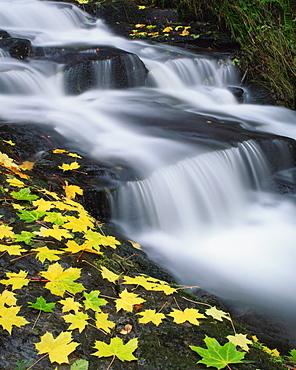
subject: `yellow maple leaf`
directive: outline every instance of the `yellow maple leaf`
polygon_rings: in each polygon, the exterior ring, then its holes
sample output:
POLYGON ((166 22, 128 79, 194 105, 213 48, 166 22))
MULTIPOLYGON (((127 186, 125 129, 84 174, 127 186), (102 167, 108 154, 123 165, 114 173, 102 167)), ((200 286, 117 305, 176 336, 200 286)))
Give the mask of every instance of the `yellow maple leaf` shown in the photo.
POLYGON ((67 298, 59 301, 59 303, 63 306, 62 308, 62 312, 68 312, 72 310, 76 313, 79 312, 79 311, 82 307, 79 302, 75 301, 73 297, 69 297, 67 298))
POLYGON ((190 34, 188 30, 184 29, 182 32, 181 34, 180 32, 180 36, 186 36, 190 34))
POLYGON ((41 337, 41 341, 38 343, 34 343, 37 350, 39 354, 43 354, 48 353, 51 362, 57 362, 58 364, 65 363, 69 363, 68 355, 74 351, 79 344, 79 343, 72 341, 72 336, 70 332, 63 332, 58 335, 55 339, 52 334, 47 332, 41 337))
POLYGON ((119 309, 123 309, 126 311, 132 312, 133 310, 133 305, 138 304, 145 302, 146 301, 137 295, 137 294, 129 292, 125 289, 124 291, 119 294, 120 298, 115 300, 116 308, 117 311, 121 310, 119 309))
POLYGON ((139 319, 139 323, 145 324, 151 322, 155 324, 157 326, 160 324, 165 317, 166 316, 162 313, 156 313, 156 310, 153 309, 149 309, 137 314, 143 316, 139 319))
POLYGON ((32 170, 33 166, 34 166, 34 162, 26 161, 24 161, 20 166, 19 164, 19 168, 21 168, 23 170, 32 170))
POLYGON ((54 208, 54 205, 52 201, 47 201, 42 198, 39 199, 31 202, 34 207, 37 207, 36 211, 41 211, 46 212, 51 209, 54 208))
POLYGON ((142 28, 146 27, 146 24, 136 24, 135 27, 138 28, 142 28))
POLYGON ((121 276, 114 273, 108 269, 106 267, 102 266, 100 272, 101 270, 101 274, 103 278, 103 279, 107 279, 110 282, 115 283, 120 277, 121 276))
POLYGON ((79 155, 75 153, 69 153, 66 155, 73 157, 73 158, 77 158, 81 159, 82 157, 79 155))
POLYGON ((63 223, 63 228, 69 229, 73 231, 74 232, 86 232, 89 226, 93 226, 93 223, 88 219, 83 218, 79 217, 79 218, 72 216, 70 216, 66 215, 65 218, 66 218, 68 222, 64 224, 63 223))
POLYGON ((172 31, 174 29, 171 27, 166 27, 161 31, 165 33, 172 31))
POLYGON ((30 281, 30 279, 27 279, 27 272, 22 270, 21 269, 19 273, 13 273, 15 272, 10 273, 6 273, 7 280, 3 279, 4 280, 0 280, 0 284, 1 283, 5 285, 12 285, 12 290, 19 289, 26 285, 28 285, 30 281))
POLYGON ((62 251, 50 249, 46 246, 42 247, 41 247, 33 249, 33 251, 37 251, 37 253, 36 258, 40 260, 43 263, 46 259, 49 261, 56 261, 60 259, 61 258, 57 255, 59 254, 63 254, 63 252, 62 251))
POLYGON ((199 326, 200 322, 196 319, 199 319, 206 318, 203 314, 199 313, 199 311, 195 309, 187 308, 183 311, 174 309, 174 311, 167 315, 170 316, 174 318, 174 322, 178 324, 183 323, 187 321, 194 325, 199 326))
POLYGON ((12 146, 17 145, 14 143, 10 140, 2 140, 3 142, 8 144, 12 146))
POLYGON ((81 269, 77 268, 70 268, 65 271, 59 263, 54 264, 49 266, 48 270, 40 273, 45 279, 50 281, 44 286, 50 290, 52 294, 63 295, 65 291, 67 291, 73 294, 77 294, 75 293, 80 292, 85 289, 82 284, 74 282, 74 280, 78 279, 80 276, 81 269))
POLYGON ((12 292, 6 289, 0 295, 0 305, 4 305, 5 304, 9 306, 13 306, 17 304, 16 303, 17 299, 15 298, 15 294, 12 292))
POLYGON ((132 244, 133 248, 140 250, 142 250, 142 247, 137 243, 130 240, 127 241, 132 244))
POLYGON ((249 347, 248 344, 252 344, 253 343, 252 341, 248 339, 246 334, 237 334, 233 335, 229 335, 226 337, 229 341, 235 345, 240 347, 244 350, 248 352, 249 351, 249 347))
POLYGON ((64 189, 66 194, 66 198, 70 199, 74 199, 76 195, 76 194, 81 195, 83 194, 83 188, 82 190, 79 186, 73 185, 68 185, 68 183, 69 182, 65 181, 66 186, 63 186, 63 190, 64 189))
POLYGON ((108 315, 107 313, 99 312, 95 312, 95 317, 96 321, 95 323, 97 328, 100 329, 104 330, 106 333, 110 333, 113 328, 115 327, 115 323, 109 320, 108 319, 108 315))
POLYGON ((216 308, 216 306, 210 308, 205 311, 206 314, 213 317, 215 319, 221 321, 223 321, 224 318, 228 320, 232 320, 231 319, 228 314, 228 313, 225 312, 216 308))
POLYGON ((77 328, 79 332, 82 332, 87 324, 88 324, 87 320, 89 319, 89 316, 86 314, 82 312, 77 312, 76 314, 72 314, 64 315, 63 318, 65 321, 66 322, 71 324, 68 329, 69 330, 73 330, 77 328))
POLYGON ((24 187, 25 185, 24 183, 16 178, 11 178, 13 179, 6 179, 6 180, 11 186, 16 187, 24 187))
POLYGON ((68 153, 68 151, 63 149, 54 149, 52 152, 56 154, 67 153, 68 153))
POLYGON ((50 228, 41 227, 39 232, 33 232, 37 235, 44 237, 52 237, 60 241, 63 239, 61 238, 72 238, 72 235, 66 230, 62 228, 61 228, 57 225, 53 225, 53 226, 54 227, 50 228))
POLYGON ((56 200, 58 200, 61 198, 54 192, 49 191, 46 189, 42 188, 41 190, 40 188, 40 192, 41 192, 51 197, 56 200))
POLYGON ((169 286, 166 282, 152 278, 152 277, 144 275, 139 275, 135 277, 124 276, 124 282, 127 284, 135 285, 139 285, 143 287, 147 290, 161 291, 165 293, 167 295, 169 295, 176 292, 177 291, 176 289, 169 286))
POLYGON ((1 224, 0 227, 0 239, 9 238, 13 238, 15 234, 14 233, 12 230, 12 227, 6 226, 8 225, 1 224))
POLYGON ((80 167, 80 164, 79 166, 78 162, 75 161, 69 164, 64 163, 60 166, 57 167, 61 169, 64 171, 67 171, 76 169, 80 167))
POLYGON ((67 248, 66 247, 65 252, 69 252, 74 254, 83 251, 92 253, 100 255, 104 254, 97 248, 95 250, 91 245, 90 243, 86 242, 80 245, 73 240, 69 240, 66 244, 67 248))
POLYGON ((25 252, 26 250, 27 249, 23 249, 20 245, 16 245, 8 244, 10 245, 0 244, 0 251, 8 251, 6 252, 10 255, 21 255, 21 252, 25 252))
POLYGON ((15 306, 17 307, 5 307, 4 305, 0 305, 0 325, 11 334, 12 328, 13 325, 19 327, 20 327, 29 323, 25 318, 21 316, 17 316, 18 313, 21 307, 15 306))
POLYGON ((19 166, 15 164, 14 160, 10 158, 7 154, 0 152, 0 165, 9 169, 15 168, 16 170, 18 167, 19 166))

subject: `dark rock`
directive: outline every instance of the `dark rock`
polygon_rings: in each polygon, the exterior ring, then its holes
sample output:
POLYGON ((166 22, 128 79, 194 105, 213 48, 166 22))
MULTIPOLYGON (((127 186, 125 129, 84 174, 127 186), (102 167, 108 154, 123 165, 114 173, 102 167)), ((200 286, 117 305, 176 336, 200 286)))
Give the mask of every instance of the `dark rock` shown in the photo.
POLYGON ((32 55, 32 50, 30 41, 26 39, 17 38, 13 38, 5 31, 0 31, 0 48, 10 53, 11 57, 18 59, 26 59, 30 56, 32 55), (3 34, 2 38, 1 34, 3 34))
POLYGON ((243 89, 238 87, 228 86, 227 88, 236 98, 239 103, 243 103, 244 101, 244 91, 243 89))
POLYGON ((146 68, 144 64, 137 55, 118 49, 110 47, 103 47, 102 46, 87 49, 61 48, 35 48, 34 51, 35 58, 45 58, 60 64, 64 64, 64 74, 65 88, 67 93, 76 95, 95 87, 103 89, 108 88, 123 88, 136 87, 145 85, 147 72, 146 68))

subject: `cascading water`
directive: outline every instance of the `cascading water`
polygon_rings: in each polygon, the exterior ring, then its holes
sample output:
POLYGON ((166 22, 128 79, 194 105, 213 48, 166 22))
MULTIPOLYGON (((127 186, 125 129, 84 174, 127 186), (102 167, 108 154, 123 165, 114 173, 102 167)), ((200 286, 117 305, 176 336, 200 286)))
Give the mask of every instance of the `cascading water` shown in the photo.
MULTIPOLYGON (((79 150, 105 163, 124 164, 134 169, 141 180, 127 183, 110 196, 114 224, 129 238, 141 243, 149 255, 172 272, 183 283, 197 285, 224 297, 280 307, 285 306, 295 310, 296 299, 291 289, 296 283, 294 268, 296 253, 296 237, 295 230, 296 210, 294 197, 276 194, 273 189, 271 167, 274 158, 269 158, 263 144, 255 139, 265 132, 296 138, 296 112, 277 107, 239 104, 227 85, 237 85, 237 77, 234 67, 226 61, 219 61, 163 45, 149 45, 143 42, 126 40, 111 34, 101 20, 89 21, 86 14, 72 5, 34 0, 2 0, 0 6, 0 27, 12 36, 30 39, 33 47, 80 48, 86 50, 107 45, 129 53, 128 72, 138 68, 139 59, 143 61, 148 71, 145 87, 131 81, 129 88, 114 89, 110 81, 111 60, 96 62, 97 85, 77 95, 67 95, 65 84, 67 74, 62 63, 37 57, 19 61, 12 58, 7 50, 0 50, 0 119, 12 122, 31 122, 55 127, 67 140, 73 139, 79 150)), ((287 156, 280 154, 290 151, 284 140, 269 136, 269 145, 275 148, 271 157, 283 157, 276 170, 288 170, 287 156)))

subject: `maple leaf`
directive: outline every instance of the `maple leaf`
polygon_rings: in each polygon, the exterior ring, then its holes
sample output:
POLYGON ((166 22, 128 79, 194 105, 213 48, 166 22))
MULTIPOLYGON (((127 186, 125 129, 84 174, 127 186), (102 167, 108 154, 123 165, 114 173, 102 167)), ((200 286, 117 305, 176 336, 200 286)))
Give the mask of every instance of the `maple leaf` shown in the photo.
POLYGON ((27 272, 25 271, 20 270, 20 272, 18 273, 13 273, 15 272, 10 273, 6 273, 6 275, 8 279, 6 281, 5 279, 1 280, 0 279, 0 283, 7 285, 12 285, 12 290, 19 289, 23 287, 24 286, 29 284, 30 280, 26 278, 27 276, 27 272))
POLYGON ((86 314, 82 312, 78 312, 74 314, 70 314, 63 316, 64 321, 71 324, 68 329, 69 330, 73 330, 77 328, 79 332, 82 332, 87 324, 88 324, 87 320, 89 319, 89 316, 86 314))
POLYGON ((216 308, 216 306, 215 306, 206 310, 205 312, 208 316, 212 316, 215 319, 221 321, 223 321, 224 318, 228 320, 231 320, 228 314, 228 313, 225 312, 216 308))
POLYGON ((108 269, 106 267, 102 266, 100 272, 101 270, 101 274, 103 278, 103 279, 107 279, 110 282, 115 283, 120 277, 121 276, 114 273, 108 269))
POLYGON ((15 168, 19 168, 18 167, 14 162, 13 159, 10 158, 7 154, 0 152, 0 165, 9 169, 15 168))
POLYGON ((67 291, 73 294, 77 294, 75 293, 80 292, 85 289, 82 284, 73 281, 80 277, 80 273, 81 269, 75 268, 70 268, 65 271, 59 263, 54 264, 49 266, 48 271, 39 273, 46 279, 50 281, 44 286, 50 290, 52 294, 59 295, 63 295, 65 291, 67 291))
POLYGON ((86 242, 80 245, 73 240, 69 240, 66 244, 67 248, 66 247, 65 252, 70 252, 74 254, 83 251, 88 252, 96 254, 101 255, 104 253, 100 252, 99 248, 93 249, 90 243, 86 242))
POLYGON ((204 342, 206 343, 207 349, 201 348, 203 347, 190 346, 191 349, 199 354, 203 358, 197 363, 202 363, 210 367, 210 366, 215 367, 219 370, 225 367, 229 364, 234 363, 240 363, 245 362, 241 360, 245 357, 245 352, 240 352, 236 350, 236 346, 233 343, 229 342, 222 347, 215 338, 211 338, 206 335, 204 342))
POLYGON ((64 171, 67 171, 76 169, 80 167, 80 164, 79 166, 78 162, 75 161, 69 164, 64 163, 60 166, 57 167, 61 169, 64 171))
POLYGON ((23 242, 27 244, 30 244, 31 240, 35 238, 35 234, 26 231, 22 231, 21 234, 14 234, 13 239, 14 240, 18 242, 23 242))
POLYGON ((63 149, 54 149, 52 152, 56 154, 67 153, 68 153, 68 151, 63 149))
POLYGON ((63 186, 63 190, 64 189, 66 194, 66 198, 70 199, 74 199, 76 195, 76 194, 81 195, 83 194, 83 189, 75 185, 68 185, 68 183, 69 182, 65 181, 66 186, 63 186))
POLYGON ((233 335, 229 335, 226 337, 229 341, 235 345, 240 347, 244 350, 248 352, 249 350, 248 344, 252 344, 253 343, 251 340, 247 339, 247 335, 245 334, 237 334, 233 335))
POLYGON ((84 302, 83 301, 86 311, 87 309, 91 309, 94 311, 101 311, 100 306, 104 305, 108 303, 105 299, 99 298, 98 297, 99 293, 100 295, 100 291, 98 290, 94 290, 89 293, 85 292, 83 294, 85 299, 84 302))
POLYGON ((54 205, 52 201, 47 201, 42 198, 41 198, 37 200, 32 202, 32 205, 35 207, 37 207, 36 211, 41 211, 46 212, 54 207, 54 205))
POLYGON ((63 300, 60 300, 59 303, 62 304, 62 312, 68 312, 72 310, 76 313, 79 312, 79 311, 82 307, 79 302, 75 301, 73 297, 69 297, 63 300))
POLYGON ((9 306, 13 306, 16 305, 16 301, 17 301, 13 292, 6 290, 4 290, 0 295, 0 306, 5 304, 9 306))
POLYGON ((55 212, 47 212, 45 218, 44 216, 44 221, 52 223, 56 225, 63 225, 66 221, 67 220, 65 216, 64 217, 61 213, 55 212))
POLYGON ((20 169, 25 170, 32 170, 33 166, 34 166, 34 162, 26 161, 24 161, 19 167, 20 169))
POLYGON ((31 302, 28 302, 28 306, 32 308, 46 312, 54 312, 53 309, 55 305, 55 303, 51 303, 47 302, 46 301, 42 296, 39 296, 36 300, 36 302, 35 303, 31 302))
POLYGON ((120 242, 116 240, 117 239, 111 236, 105 236, 98 232, 95 232, 91 230, 87 230, 87 232, 85 232, 85 238, 90 241, 93 245, 98 244, 96 245, 109 246, 115 249, 116 247, 116 245, 120 245, 120 242))
POLYGON ((13 325, 19 327, 20 327, 27 324, 28 322, 25 318, 21 316, 17 316, 18 313, 21 307, 16 306, 14 307, 5 307, 4 305, 0 305, 0 325, 11 334, 12 328, 13 325))
POLYGON ((69 153, 66 155, 73 157, 73 158, 77 158, 81 159, 82 157, 79 155, 75 153, 69 153))
POLYGON ((145 324, 149 322, 151 322, 155 324, 157 326, 160 324, 165 317, 166 316, 162 313, 156 313, 156 310, 152 309, 149 309, 137 314, 143 316, 139 319, 139 323, 145 324))
POLYGON ((15 234, 14 233, 12 230, 12 227, 10 227, 6 225, 1 224, 0 227, 0 239, 9 238, 13 238, 15 234))
POLYGON ((61 238, 72 238, 72 235, 66 230, 61 228, 60 229, 58 225, 53 225, 53 228, 49 228, 41 227, 39 232, 35 232, 36 235, 39 235, 45 237, 52 237, 60 241, 63 239, 61 238))
POLYGON ((183 323, 187 321, 194 325, 195 325, 199 326, 200 322, 196 319, 205 318, 206 318, 203 314, 199 313, 199 311, 195 309, 189 308, 187 308, 183 311, 179 310, 175 310, 169 314, 167 315, 174 318, 174 322, 178 324, 183 323))
POLYGON ((36 195, 32 194, 30 189, 28 188, 23 188, 17 192, 11 192, 11 195, 14 199, 19 200, 32 201, 37 199, 39 197, 36 195))
POLYGON ((167 295, 169 295, 178 291, 174 288, 170 287, 167 283, 153 278, 145 275, 139 275, 135 277, 124 276, 123 278, 125 283, 128 284, 135 285, 139 285, 141 286, 147 290, 162 291, 167 295))
POLYGON ((289 353, 292 357, 292 359, 296 364, 296 349, 292 349, 289 353))
POLYGON ((86 220, 72 216, 68 216, 68 215, 64 217, 70 222, 64 224, 63 226, 64 228, 72 230, 74 232, 86 232, 88 227, 89 226, 93 226, 93 223, 91 222, 92 221, 86 220))
POLYGON ((27 223, 35 222, 37 220, 41 219, 45 214, 45 212, 36 210, 29 211, 27 210, 20 210, 18 213, 19 218, 23 220, 27 223))
POLYGON ((46 259, 49 261, 56 261, 60 259, 60 257, 56 255, 60 254, 64 254, 63 253, 62 251, 50 249, 46 246, 42 247, 39 247, 32 250, 37 252, 36 258, 40 260, 43 263, 46 259))
POLYGON ((27 250, 23 249, 20 245, 13 245, 9 244, 9 245, 0 244, 0 251, 5 251, 10 255, 21 255, 21 252, 25 252, 27 250))
POLYGON ((25 185, 24 183, 16 178, 11 178, 13 179, 6 179, 6 180, 11 186, 16 187, 24 187, 25 185))
POLYGON ((43 188, 39 190, 41 191, 41 192, 47 195, 52 197, 54 199, 58 201, 60 198, 55 192, 48 191, 48 190, 43 188))
POLYGON ((100 341, 96 341, 94 348, 98 350, 98 351, 92 354, 100 358, 105 357, 116 356, 119 360, 124 361, 130 361, 138 359, 131 353, 138 347, 138 338, 131 339, 130 341, 125 344, 123 342, 119 337, 112 338, 109 345, 105 343, 100 341))
POLYGON ((41 341, 38 343, 34 343, 36 348, 39 352, 37 353, 41 354, 48 353, 51 362, 57 362, 58 364, 65 363, 69 363, 68 359, 68 355, 74 351, 79 344, 79 343, 72 341, 72 337, 70 332, 63 332, 58 335, 55 339, 52 334, 47 332, 41 337, 41 341))
POLYGON ((98 329, 102 329, 103 330, 107 333, 110 333, 113 328, 115 327, 115 323, 109 320, 108 319, 108 315, 107 313, 99 312, 95 312, 96 326, 98 329))
POLYGON ((133 308, 133 305, 138 304, 145 302, 145 300, 139 297, 138 296, 137 294, 129 292, 125 289, 124 291, 119 294, 120 298, 115 300, 116 308, 117 311, 121 310, 119 309, 123 309, 126 311, 132 312, 133 308))
POLYGON ((17 145, 14 143, 10 140, 2 140, 3 142, 8 144, 12 146, 17 145))

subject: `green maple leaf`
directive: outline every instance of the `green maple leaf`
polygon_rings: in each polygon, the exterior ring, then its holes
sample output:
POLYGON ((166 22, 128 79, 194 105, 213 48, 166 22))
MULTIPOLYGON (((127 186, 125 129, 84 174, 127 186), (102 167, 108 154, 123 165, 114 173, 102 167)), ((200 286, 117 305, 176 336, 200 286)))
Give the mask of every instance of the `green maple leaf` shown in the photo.
POLYGON ((31 193, 31 190, 28 188, 24 188, 17 192, 12 192, 10 193, 13 198, 17 200, 23 200, 32 201, 38 199, 38 196, 31 193))
POLYGON ((46 300, 41 296, 39 297, 38 297, 35 303, 31 302, 28 302, 28 306, 32 308, 46 312, 53 312, 53 309, 55 305, 55 303, 50 303, 46 302, 46 300))
POLYGON ((99 289, 94 291, 92 291, 89 293, 84 292, 83 294, 85 299, 84 303, 83 301, 85 308, 85 310, 90 309, 91 309, 96 312, 102 311, 101 310, 99 306, 100 306, 104 305, 108 303, 105 299, 99 298, 98 297, 98 296, 100 293, 99 289))
POLYGON ((43 211, 34 210, 30 211, 24 210, 20 210, 18 214, 19 218, 23 220, 25 220, 26 223, 34 222, 37 220, 41 219, 45 214, 45 212, 43 211))
POLYGON ((109 345, 105 343, 100 341, 96 341, 94 348, 98 350, 98 351, 92 354, 98 357, 105 357, 116 356, 119 360, 124 361, 130 361, 138 359, 131 353, 138 347, 138 338, 131 339, 130 341, 125 344, 123 343, 122 339, 118 338, 119 337, 115 337, 110 339, 111 340, 109 345))
POLYGON ((63 225, 67 220, 61 213, 55 212, 46 212, 46 218, 45 216, 44 221, 52 223, 56 225, 63 225))
POLYGON ((230 342, 222 346, 219 343, 215 338, 211 338, 206 335, 204 342, 206 343, 207 349, 200 347, 194 346, 190 346, 191 349, 199 354, 203 358, 197 363, 202 363, 210 367, 215 367, 219 370, 225 368, 228 364, 235 363, 242 363, 247 361, 242 361, 245 355, 245 352, 240 352, 236 350, 236 346, 230 342))
POLYGON ((292 349, 289 353, 290 353, 292 357, 294 362, 296 363, 296 349, 292 349))
POLYGON ((23 242, 27 244, 30 244, 31 241, 36 235, 30 232, 24 231, 22 231, 21 234, 15 234, 12 238, 18 242, 23 242))

